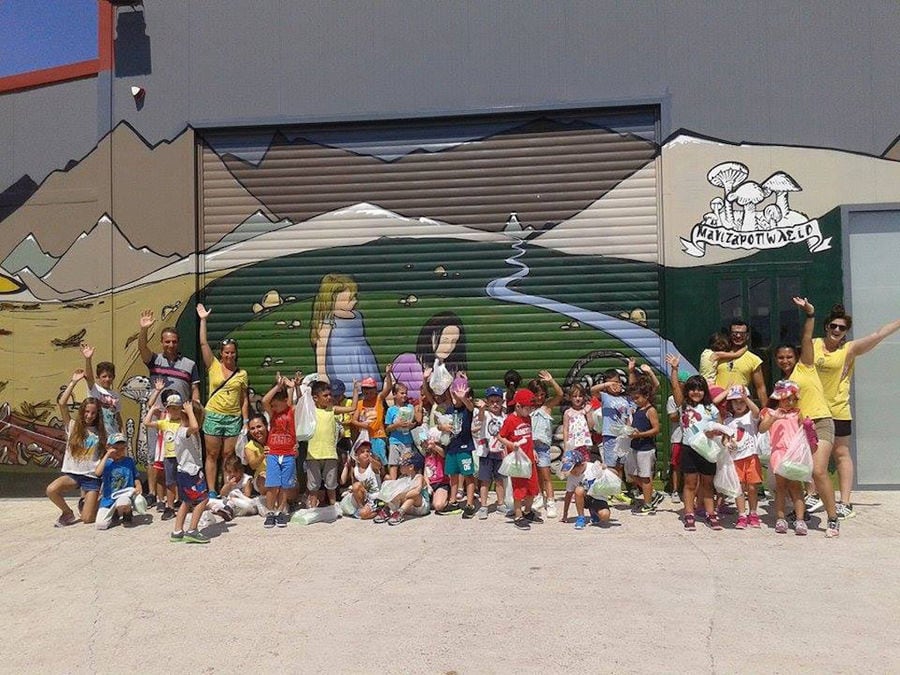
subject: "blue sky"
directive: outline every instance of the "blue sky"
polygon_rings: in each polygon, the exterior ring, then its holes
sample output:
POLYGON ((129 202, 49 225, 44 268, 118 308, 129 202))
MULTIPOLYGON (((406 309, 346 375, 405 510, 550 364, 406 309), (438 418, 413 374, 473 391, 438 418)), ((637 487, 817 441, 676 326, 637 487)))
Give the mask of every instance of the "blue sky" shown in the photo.
POLYGON ((0 77, 92 59, 98 56, 97 26, 98 22, 98 0, 0 0, 0 77))

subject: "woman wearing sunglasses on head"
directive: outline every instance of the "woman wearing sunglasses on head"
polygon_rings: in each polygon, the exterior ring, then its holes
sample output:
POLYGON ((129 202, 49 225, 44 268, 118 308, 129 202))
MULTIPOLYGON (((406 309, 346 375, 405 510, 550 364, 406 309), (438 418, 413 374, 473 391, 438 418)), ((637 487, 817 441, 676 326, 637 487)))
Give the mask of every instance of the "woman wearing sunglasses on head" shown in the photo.
POLYGON ((838 518, 848 518, 854 515, 850 500, 854 469, 850 452, 850 440, 852 429, 850 406, 850 380, 856 358, 870 351, 882 341, 900 328, 900 318, 883 326, 868 336, 854 340, 847 340, 848 333, 852 326, 852 318, 840 304, 835 304, 824 322, 825 334, 823 338, 814 338, 813 343, 815 364, 834 421, 835 433, 833 455, 839 478, 840 500, 836 503, 838 518))
POLYGON ((222 340, 218 359, 214 354, 207 341, 207 319, 212 311, 199 303, 196 308, 199 319, 199 340, 204 363, 207 370, 209 396, 206 404, 203 427, 206 456, 205 463, 206 478, 211 494, 215 494, 218 481, 218 470, 219 462, 234 454, 238 435, 246 427, 249 417, 248 376, 246 371, 238 368, 238 346, 236 340, 228 339, 222 340))

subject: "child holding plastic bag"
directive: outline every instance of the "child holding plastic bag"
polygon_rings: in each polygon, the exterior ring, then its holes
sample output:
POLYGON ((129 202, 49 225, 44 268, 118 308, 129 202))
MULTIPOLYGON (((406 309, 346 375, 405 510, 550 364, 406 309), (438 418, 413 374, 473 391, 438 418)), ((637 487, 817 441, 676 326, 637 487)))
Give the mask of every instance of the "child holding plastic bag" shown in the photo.
POLYGON ((400 480, 407 479, 406 488, 387 502, 376 514, 373 522, 377 524, 386 522, 391 526, 400 525, 408 516, 426 516, 430 510, 428 486, 422 473, 424 466, 424 458, 417 452, 409 452, 402 457, 400 467, 401 476, 400 480))
MULTIPOLYGON (((513 397, 514 412, 506 417, 497 437, 509 453, 520 449, 531 462, 533 467, 535 463, 531 422, 531 413, 535 402, 533 393, 526 389, 518 389, 513 397)), ((517 528, 524 530, 530 529, 531 523, 543 523, 543 519, 531 509, 533 500, 539 493, 538 472, 533 468, 529 478, 519 477, 511 478, 515 518, 514 523, 517 528)))
POLYGON ((348 457, 343 469, 341 483, 351 481, 350 489, 340 502, 344 515, 355 518, 366 520, 374 518, 376 514, 375 505, 381 485, 381 465, 377 458, 373 455, 370 441, 363 441, 357 446, 354 457, 348 457))
POLYGON ((560 471, 567 474, 566 497, 561 522, 566 524, 569 506, 571 502, 570 495, 574 498, 577 514, 576 521, 574 526, 576 530, 583 530, 587 523, 584 513, 585 507, 588 508, 591 524, 598 525, 610 521, 610 508, 608 503, 605 499, 592 496, 589 492, 595 481, 606 471, 613 473, 618 481, 617 474, 608 469, 600 462, 587 463, 581 460, 579 455, 570 451, 564 456, 560 471))
POLYGON ((762 468, 757 448, 759 409, 749 397, 749 391, 743 385, 734 385, 719 395, 724 398, 729 412, 723 424, 730 432, 724 436, 724 448, 729 454, 741 489, 737 495, 727 494, 728 490, 719 489, 718 482, 722 480, 718 475, 722 468, 722 463, 718 462, 719 468, 717 472, 717 491, 728 496, 734 496, 738 512, 738 516, 735 529, 744 529, 748 527, 759 528, 761 524, 757 511, 758 503, 758 488, 762 481, 762 468), (745 512, 749 501, 749 515, 745 512))
POLYGON ((385 418, 385 430, 388 435, 388 471, 391 479, 397 479, 400 460, 404 454, 414 451, 413 439, 410 431, 422 423, 422 410, 421 405, 418 401, 414 404, 409 401, 407 385, 398 382, 394 382, 391 373, 391 366, 388 366, 384 379, 392 381, 393 404, 387 410, 385 418))
POLYGON ((684 509, 683 522, 685 530, 696 531, 695 498, 702 500, 709 526, 714 530, 722 529, 716 513, 713 499, 714 489, 713 483, 716 470, 716 462, 706 458, 693 447, 692 443, 700 444, 706 438, 718 432, 705 432, 711 422, 718 422, 719 413, 711 398, 706 380, 698 375, 689 377, 682 386, 678 376, 679 357, 670 354, 665 357, 670 369, 670 378, 672 395, 681 412, 681 423, 683 434, 681 457, 681 468, 684 478, 684 509))
POLYGON ((223 478, 224 482, 218 498, 210 498, 208 508, 210 512, 228 522, 236 516, 250 516, 258 514, 259 504, 250 497, 252 477, 245 473, 239 458, 235 455, 230 455, 223 464, 223 478))
MULTIPOLYGON (((764 408, 760 414, 759 432, 769 432, 771 449, 770 466, 775 474, 775 491, 776 533, 785 534, 789 528, 785 513, 784 498, 789 497, 793 503, 796 520, 794 524, 795 534, 801 536, 806 535, 809 531, 804 519, 803 482, 789 479, 779 473, 780 465, 784 461, 790 445, 798 434, 804 434, 798 405, 799 395, 799 386, 791 380, 778 380, 770 399, 777 401, 777 408, 764 408)), ((810 477, 812 468, 812 459, 810 454, 809 461, 810 477)))
POLYGON ((473 432, 477 437, 477 453, 479 457, 478 478, 479 485, 480 507, 477 513, 478 518, 483 520, 488 518, 488 492, 493 481, 497 497, 496 510, 505 515, 506 510, 504 505, 505 487, 505 477, 498 472, 506 452, 504 447, 497 438, 505 417, 503 406, 503 391, 498 385, 486 388, 485 399, 476 402, 477 411, 472 426, 473 432))
POLYGON ((424 465, 424 473, 431 497, 431 503, 435 514, 442 515, 449 515, 460 511, 459 506, 450 506, 451 486, 449 480, 444 470, 444 450, 439 442, 440 432, 433 428, 422 446, 425 452, 424 465))
POLYGON ((556 501, 551 472, 551 447, 553 440, 553 409, 563 401, 563 391, 548 370, 540 370, 537 378, 530 381, 527 386, 535 395, 535 406, 531 416, 537 471, 543 497, 545 513, 548 519, 557 519, 556 501), (552 394, 547 391, 552 388, 552 394))

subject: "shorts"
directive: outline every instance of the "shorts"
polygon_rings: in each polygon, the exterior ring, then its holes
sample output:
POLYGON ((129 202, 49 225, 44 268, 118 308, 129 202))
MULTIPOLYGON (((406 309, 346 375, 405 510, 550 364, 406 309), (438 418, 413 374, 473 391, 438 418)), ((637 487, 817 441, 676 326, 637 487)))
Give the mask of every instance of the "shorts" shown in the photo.
POLYGON ((743 485, 757 485, 762 483, 762 470, 759 456, 754 454, 748 457, 734 460, 735 469, 740 483, 743 485))
POLYGON ((422 504, 419 506, 413 506, 408 513, 408 515, 415 516, 419 517, 428 515, 430 511, 430 503, 428 498, 423 494, 422 500, 422 504))
POLYGON ((815 431, 820 442, 825 442, 833 444, 836 436, 836 424, 838 423, 828 416, 827 418, 820 418, 813 420, 815 431))
POLYGON ((176 479, 180 501, 192 506, 200 503, 208 499, 208 488, 202 470, 195 475, 191 475, 177 470, 176 479))
POLYGON ((307 481, 307 490, 310 492, 315 492, 319 490, 320 486, 324 480, 326 490, 336 490, 338 486, 338 463, 337 459, 307 459, 305 464, 307 481))
POLYGON ((475 473, 474 463, 471 452, 462 452, 460 453, 450 453, 446 454, 444 471, 446 475, 450 476, 454 475, 473 476, 475 473))
POLYGON ((604 436, 602 440, 602 460, 605 465, 609 467, 613 467, 624 464, 624 457, 620 457, 617 451, 617 437, 611 436, 604 436))
POLYGON ((604 510, 609 510, 609 503, 605 500, 596 498, 586 495, 585 498, 585 505, 590 512, 594 512, 604 510))
POLYGON ((204 434, 217 437, 237 437, 241 432, 243 425, 243 420, 241 415, 227 415, 206 410, 204 415, 204 419, 202 427, 204 434))
POLYGON ((101 478, 94 476, 70 473, 66 473, 66 475, 77 483, 79 489, 85 492, 99 492, 101 488, 101 478))
POLYGON ((670 450, 670 460, 669 462, 670 466, 676 467, 676 468, 680 466, 680 459, 682 448, 682 444, 679 442, 675 443, 671 443, 670 450))
POLYGON ((502 462, 503 458, 497 454, 494 454, 480 459, 478 471, 478 480, 487 483, 494 481, 505 481, 505 476, 499 473, 499 469, 502 462))
POLYGON ((680 460, 680 467, 683 474, 700 474, 706 476, 714 476, 716 472, 716 464, 707 460, 700 455, 692 448, 688 445, 682 443, 682 450, 680 460))
POLYGON ((833 419, 834 427, 834 433, 835 437, 848 437, 852 435, 852 420, 843 420, 833 419))
POLYGON ((386 438, 374 438, 370 440, 371 444, 372 452, 379 460, 385 466, 388 462, 386 451, 386 438))
POLYGON ((536 463, 537 468, 549 468, 551 464, 550 450, 550 446, 544 443, 534 442, 534 448, 536 463))
POLYGON ((265 488, 270 488, 291 489, 297 487, 296 457, 292 455, 279 455, 267 454, 265 459, 266 463, 265 482, 265 488))
POLYGON ((177 482, 176 474, 178 473, 177 461, 177 457, 166 457, 163 461, 165 477, 165 484, 168 489, 176 486, 177 482))
POLYGON ((449 482, 441 482, 439 483, 431 484, 432 493, 436 492, 441 489, 447 490, 449 496, 450 490, 450 486, 449 482))
POLYGON ((656 453, 652 450, 629 450, 625 460, 625 472, 627 476, 643 478, 652 478, 655 470, 656 458, 656 453))
POLYGON ((402 456, 411 452, 412 450, 411 446, 397 443, 390 443, 387 464, 389 466, 399 466, 402 456))

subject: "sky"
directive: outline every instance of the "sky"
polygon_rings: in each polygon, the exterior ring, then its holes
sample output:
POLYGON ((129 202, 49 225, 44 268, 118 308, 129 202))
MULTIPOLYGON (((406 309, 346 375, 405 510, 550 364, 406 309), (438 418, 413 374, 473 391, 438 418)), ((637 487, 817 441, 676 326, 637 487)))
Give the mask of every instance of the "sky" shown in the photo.
POLYGON ((98 22, 98 0, 0 0, 0 77, 22 73, 96 58, 98 54, 97 26, 98 22))

